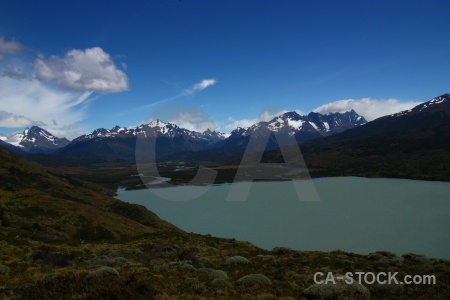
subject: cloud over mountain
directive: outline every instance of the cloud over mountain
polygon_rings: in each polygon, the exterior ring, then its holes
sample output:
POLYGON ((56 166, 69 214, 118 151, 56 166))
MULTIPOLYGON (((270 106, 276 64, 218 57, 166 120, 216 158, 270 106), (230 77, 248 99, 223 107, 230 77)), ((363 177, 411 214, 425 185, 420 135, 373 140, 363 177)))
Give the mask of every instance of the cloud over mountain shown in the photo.
POLYGON ((22 115, 16 115, 3 110, 1 111, 0 112, 0 127, 13 128, 19 127, 34 126, 32 125, 41 126, 46 126, 46 124, 42 122, 38 121, 38 122, 32 120, 22 115))
POLYGON ((320 106, 312 110, 312 111, 324 114, 335 112, 340 112, 342 113, 354 109, 359 114, 363 116, 367 121, 371 121, 377 118, 387 115, 397 113, 401 111, 410 109, 415 106, 421 103, 417 101, 409 101, 403 102, 396 99, 384 99, 364 98, 359 99, 352 99, 340 100, 320 106))

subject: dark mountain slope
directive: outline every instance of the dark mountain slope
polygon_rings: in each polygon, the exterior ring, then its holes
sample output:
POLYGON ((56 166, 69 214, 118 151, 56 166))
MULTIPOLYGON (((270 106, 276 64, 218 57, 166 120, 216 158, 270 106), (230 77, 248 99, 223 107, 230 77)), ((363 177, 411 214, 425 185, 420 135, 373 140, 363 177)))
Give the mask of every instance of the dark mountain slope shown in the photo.
POLYGON ((418 129, 419 130, 430 127, 444 125, 450 122, 450 94, 445 94, 419 105, 410 110, 391 115, 381 117, 368 123, 337 135, 318 140, 311 143, 316 145, 323 144, 333 144, 348 141, 355 140, 377 136, 386 136, 418 129))
MULTIPOLYGON (((361 126, 336 135, 308 142, 301 145, 302 152, 309 167, 312 176, 342 176, 346 175, 365 176, 393 177, 438 180, 450 180, 450 94, 445 94, 415 107, 411 110, 380 118, 361 126)), ((279 159, 279 154, 272 152, 269 156, 271 160, 279 159)))
POLYGON ((173 226, 161 220, 142 206, 126 204, 108 196, 110 191, 90 183, 82 181, 70 176, 60 175, 46 171, 39 166, 15 155, 9 151, 0 147, 0 198, 2 226, 0 230, 8 235, 14 234, 23 238, 34 238, 64 240, 80 238, 87 240, 113 240, 117 238, 135 236, 165 230, 177 230, 173 226))

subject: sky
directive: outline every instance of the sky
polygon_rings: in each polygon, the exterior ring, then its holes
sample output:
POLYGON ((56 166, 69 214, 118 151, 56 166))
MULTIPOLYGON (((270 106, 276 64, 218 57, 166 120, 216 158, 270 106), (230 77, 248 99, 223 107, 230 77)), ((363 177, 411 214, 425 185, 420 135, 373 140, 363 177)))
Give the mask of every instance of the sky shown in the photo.
POLYGON ((9 134, 37 124, 60 137, 65 136, 70 139, 102 127, 133 126, 157 118, 176 123, 189 129, 202 131, 208 129, 229 132, 238 126, 247 127, 260 120, 266 120, 280 112, 296 110, 301 113, 316 111, 324 113, 354 109, 368 120, 407 109, 450 91, 450 1, 381 0, 331 1, 200 0, 106 1, 41 1, 2 0, 0 4, 0 133, 9 134))

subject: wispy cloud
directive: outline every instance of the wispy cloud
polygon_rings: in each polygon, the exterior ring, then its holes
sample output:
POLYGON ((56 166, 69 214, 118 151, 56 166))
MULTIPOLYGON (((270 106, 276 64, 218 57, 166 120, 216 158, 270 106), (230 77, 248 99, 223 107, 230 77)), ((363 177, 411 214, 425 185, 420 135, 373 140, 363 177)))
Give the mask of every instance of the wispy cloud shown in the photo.
POLYGON ((16 54, 20 53, 23 49, 23 46, 19 43, 15 41, 7 41, 3 38, 5 37, 0 36, 0 60, 3 59, 5 54, 16 54))
MULTIPOLYGON (((228 117, 227 119, 230 123, 225 126, 225 129, 229 131, 236 129, 237 127, 246 128, 251 126, 259 122, 264 121, 266 122, 271 120, 276 117, 281 115, 287 112, 287 110, 281 110, 274 113, 273 112, 265 111, 261 112, 261 113, 257 118, 251 119, 236 119, 232 117, 228 117)), ((302 112, 298 110, 296 111, 301 114, 302 112)))
POLYGON ((201 91, 205 89, 210 86, 213 86, 216 82, 216 80, 214 79, 205 79, 198 83, 194 85, 194 86, 187 90, 187 93, 191 93, 197 91, 201 91))
POLYGON ((128 111, 117 114, 118 116, 141 110, 150 108, 165 103, 184 97, 188 96, 192 96, 196 93, 216 84, 218 80, 214 79, 205 79, 200 82, 195 84, 187 89, 183 89, 180 93, 174 96, 157 101, 151 103, 143 106, 137 107, 128 111))
POLYGON ((219 127, 218 126, 218 122, 213 121, 212 118, 204 114, 197 114, 189 113, 183 112, 185 113, 179 113, 173 117, 169 119, 169 122, 177 124, 179 127, 187 129, 192 131, 203 132, 207 130, 218 131, 219 127))
MULTIPOLYGON (((26 80, 22 80, 9 77, 0 77, 0 107, 8 109, 2 116, 1 127, 20 128, 25 126, 36 125, 46 127, 46 129, 55 129, 74 124, 84 119, 87 101, 92 92, 79 93, 56 90, 52 89, 36 79, 26 80)), ((67 133, 70 137, 70 132, 67 133)))
POLYGON ((368 98, 340 100, 323 105, 314 109, 312 111, 324 114, 335 112, 345 112, 354 109, 357 113, 361 115, 368 121, 387 115, 397 113, 401 111, 410 109, 423 102, 413 101, 401 101, 393 98, 387 99, 376 99, 368 97, 368 98))
POLYGON ((112 93, 124 91, 128 89, 128 80, 126 74, 116 66, 109 54, 99 47, 95 47, 82 50, 75 49, 70 51, 63 57, 59 57, 53 56, 46 60, 43 56, 38 57, 35 62, 36 76, 40 81, 48 82, 52 82, 65 89, 84 92, 87 91, 94 91, 100 93, 112 93))
POLYGON ((40 121, 34 121, 22 115, 16 115, 3 110, 1 111, 0 112, 0 127, 13 128, 31 126, 35 125, 38 126, 46 126, 46 124, 40 121))
POLYGON ((162 108, 155 112, 143 122, 141 122, 145 124, 158 119, 175 124, 178 126, 192 131, 203 132, 207 130, 216 131, 220 131, 219 123, 210 116, 205 112, 194 106, 182 104, 180 105, 175 104, 168 107, 162 108))

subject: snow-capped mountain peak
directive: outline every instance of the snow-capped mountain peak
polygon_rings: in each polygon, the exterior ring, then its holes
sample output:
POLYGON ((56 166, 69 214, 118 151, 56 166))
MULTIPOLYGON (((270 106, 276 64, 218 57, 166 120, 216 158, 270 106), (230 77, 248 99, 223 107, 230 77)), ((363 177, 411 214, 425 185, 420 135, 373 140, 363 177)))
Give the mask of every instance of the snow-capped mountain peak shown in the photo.
POLYGON ((414 108, 390 115, 388 116, 391 117, 397 117, 407 115, 412 115, 421 112, 429 111, 427 112, 440 111, 447 111, 448 114, 450 114, 450 93, 447 93, 432 99, 432 100, 425 102, 414 107, 414 108), (447 109, 442 109, 442 107, 444 107, 447 106, 447 109))
POLYGON ((33 126, 30 128, 26 128, 23 132, 10 135, 4 141, 10 144, 20 148, 28 152, 51 152, 59 148, 63 147, 69 143, 68 139, 63 138, 59 138, 53 135, 47 131, 37 126, 33 126))

